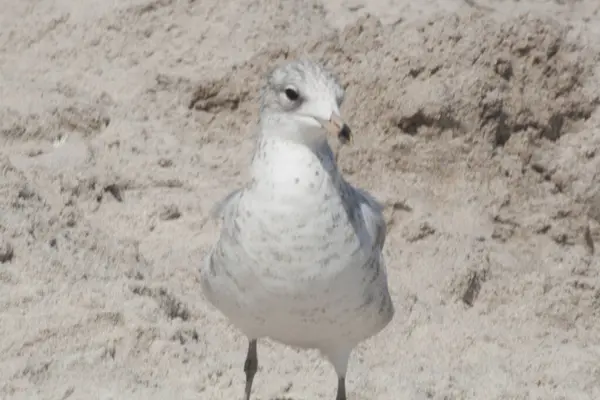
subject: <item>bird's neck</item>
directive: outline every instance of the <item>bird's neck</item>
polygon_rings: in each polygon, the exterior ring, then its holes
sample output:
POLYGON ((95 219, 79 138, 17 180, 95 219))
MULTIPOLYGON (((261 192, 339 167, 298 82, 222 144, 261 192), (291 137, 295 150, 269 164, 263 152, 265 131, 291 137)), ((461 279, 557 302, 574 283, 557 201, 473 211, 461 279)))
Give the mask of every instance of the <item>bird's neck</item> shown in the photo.
POLYGON ((292 142, 306 147, 318 155, 329 148, 326 136, 322 127, 315 125, 300 124, 298 121, 285 115, 274 113, 267 113, 260 116, 260 131, 263 138, 270 139, 277 139, 292 142))
POLYGON ((336 187, 342 184, 343 180, 338 170, 332 150, 325 139, 319 146, 308 146, 295 141, 273 135, 262 135, 258 141, 252 163, 252 178, 253 184, 258 190, 267 191, 285 192, 290 195, 322 190, 326 190, 326 186, 336 187))

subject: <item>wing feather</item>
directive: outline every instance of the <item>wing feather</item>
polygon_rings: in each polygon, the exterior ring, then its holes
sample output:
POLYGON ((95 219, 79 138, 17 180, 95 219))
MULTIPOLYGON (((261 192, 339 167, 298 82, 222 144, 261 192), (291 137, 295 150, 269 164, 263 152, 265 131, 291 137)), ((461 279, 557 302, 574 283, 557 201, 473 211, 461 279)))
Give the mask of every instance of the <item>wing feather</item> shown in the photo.
POLYGON ((210 212, 210 217, 214 219, 218 219, 224 216, 230 207, 234 206, 239 200, 242 190, 241 188, 235 190, 231 192, 213 206, 210 212))
POLYGON ((379 251, 381 251, 385 243, 387 232, 386 223, 383 214, 383 206, 374 197, 364 190, 357 188, 353 188, 356 196, 358 208, 360 211, 365 226, 369 234, 373 248, 375 248, 379 251))

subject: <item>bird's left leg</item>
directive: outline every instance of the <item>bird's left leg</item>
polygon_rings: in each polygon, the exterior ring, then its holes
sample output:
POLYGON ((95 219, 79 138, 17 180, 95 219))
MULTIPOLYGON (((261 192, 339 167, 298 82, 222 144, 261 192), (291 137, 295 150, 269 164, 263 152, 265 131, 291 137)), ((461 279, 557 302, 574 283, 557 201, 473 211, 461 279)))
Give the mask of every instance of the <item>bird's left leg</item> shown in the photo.
POLYGON ((338 384, 337 391, 336 400, 347 400, 346 396, 345 383, 345 377, 339 377, 338 380, 338 384))

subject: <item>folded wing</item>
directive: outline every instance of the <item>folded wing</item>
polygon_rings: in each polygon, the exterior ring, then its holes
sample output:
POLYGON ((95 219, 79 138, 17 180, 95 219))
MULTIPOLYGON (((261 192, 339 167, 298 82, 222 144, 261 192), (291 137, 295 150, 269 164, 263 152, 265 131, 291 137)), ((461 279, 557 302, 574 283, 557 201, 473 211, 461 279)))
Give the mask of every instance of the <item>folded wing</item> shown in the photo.
POLYGON ((381 251, 385 243, 387 231, 385 220, 383 214, 383 206, 372 196, 367 192, 358 188, 353 188, 358 210, 360 211, 364 225, 369 235, 373 251, 374 250, 381 251))

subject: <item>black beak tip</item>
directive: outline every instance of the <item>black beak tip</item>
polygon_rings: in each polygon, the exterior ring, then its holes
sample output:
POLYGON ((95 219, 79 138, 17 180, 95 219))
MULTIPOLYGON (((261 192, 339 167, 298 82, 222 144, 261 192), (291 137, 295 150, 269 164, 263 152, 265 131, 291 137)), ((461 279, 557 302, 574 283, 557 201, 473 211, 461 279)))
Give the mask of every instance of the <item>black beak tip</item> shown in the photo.
POLYGON ((351 130, 347 124, 344 124, 338 135, 339 140, 343 143, 346 143, 350 141, 351 137, 351 130))

